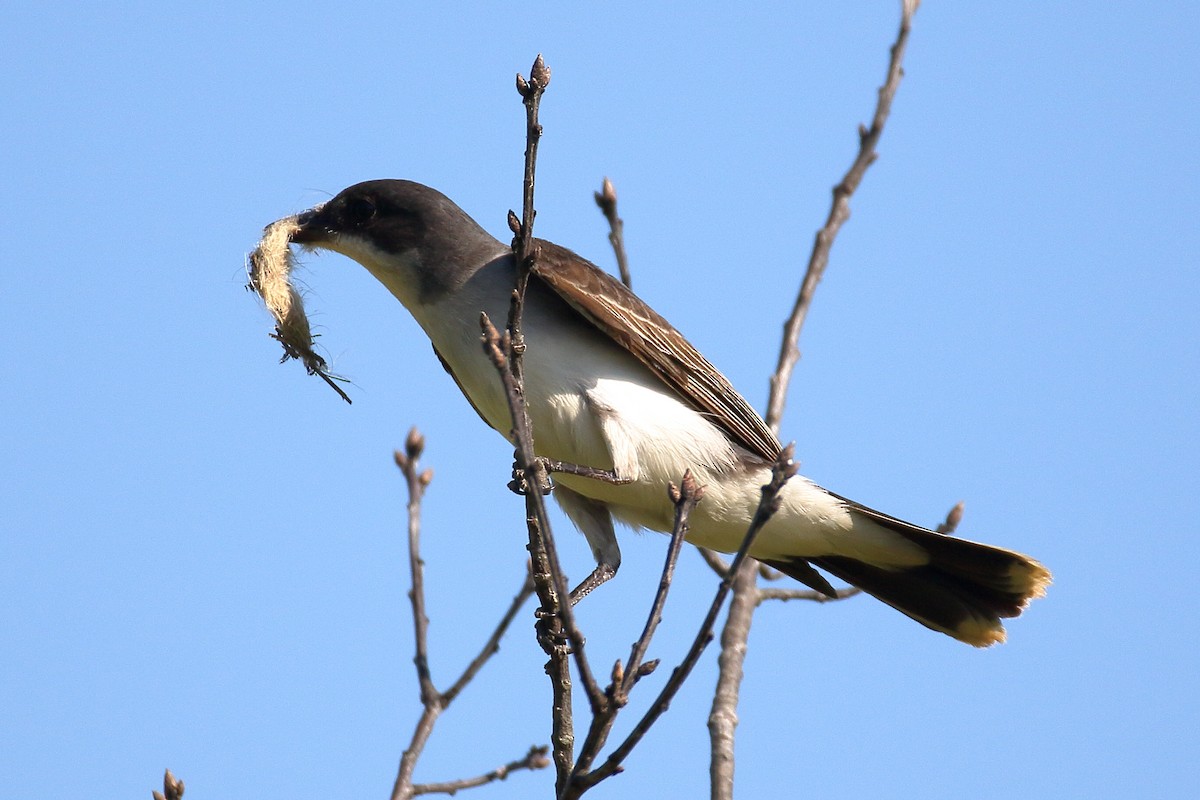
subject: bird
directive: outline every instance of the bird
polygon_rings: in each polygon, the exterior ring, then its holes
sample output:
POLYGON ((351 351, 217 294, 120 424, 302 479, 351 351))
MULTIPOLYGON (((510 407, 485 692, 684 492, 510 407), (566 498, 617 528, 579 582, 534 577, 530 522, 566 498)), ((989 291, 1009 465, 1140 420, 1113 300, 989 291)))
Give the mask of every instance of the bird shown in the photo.
MULTIPOLYGON (((782 446, 770 427, 732 385, 684 336, 621 282, 571 250, 536 238, 537 255, 530 272, 523 314, 525 396, 538 457, 603 471, 613 479, 555 472, 553 496, 590 545, 596 568, 572 595, 575 600, 616 575, 622 560, 614 523, 665 532, 672 530, 674 508, 664 488, 690 470, 704 494, 689 518, 689 543, 729 554, 738 550, 782 446)), ((360 182, 295 217, 288 244, 341 254, 363 265, 410 313, 431 341, 436 356, 485 424, 511 440, 512 419, 502 382, 480 343, 480 313, 497 320, 507 317, 517 273, 513 252, 441 192, 411 180, 385 179, 360 182)), ((1036 560, 1018 552, 933 531, 856 503, 797 474, 782 488, 778 511, 758 533, 749 555, 829 597, 837 594, 822 571, 858 588, 931 629, 979 648, 1005 641, 1004 619, 1018 616, 1051 582, 1051 573, 1036 560)))

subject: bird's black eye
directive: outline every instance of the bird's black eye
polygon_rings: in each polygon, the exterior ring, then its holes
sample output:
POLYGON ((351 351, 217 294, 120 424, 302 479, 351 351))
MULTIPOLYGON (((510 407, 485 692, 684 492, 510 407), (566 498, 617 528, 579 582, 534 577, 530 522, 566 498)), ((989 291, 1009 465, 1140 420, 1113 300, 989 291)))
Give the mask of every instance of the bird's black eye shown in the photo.
POLYGON ((349 223, 353 225, 363 225, 373 219, 376 213, 376 206, 370 197, 358 196, 348 200, 346 206, 346 218, 349 223))

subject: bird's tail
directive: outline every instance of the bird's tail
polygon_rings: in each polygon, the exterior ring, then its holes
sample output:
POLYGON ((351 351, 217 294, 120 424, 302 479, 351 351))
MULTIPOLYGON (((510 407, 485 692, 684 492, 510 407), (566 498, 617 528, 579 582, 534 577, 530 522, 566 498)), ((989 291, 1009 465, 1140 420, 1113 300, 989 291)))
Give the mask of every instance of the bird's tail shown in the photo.
POLYGON ((1043 596, 1052 576, 1044 566, 1023 554, 930 531, 854 504, 851 510, 923 549, 929 560, 920 566, 886 567, 843 556, 824 556, 767 563, 809 585, 814 572, 808 562, 859 588, 928 627, 980 648, 1006 640, 1002 619, 1018 616, 1032 599, 1043 596))

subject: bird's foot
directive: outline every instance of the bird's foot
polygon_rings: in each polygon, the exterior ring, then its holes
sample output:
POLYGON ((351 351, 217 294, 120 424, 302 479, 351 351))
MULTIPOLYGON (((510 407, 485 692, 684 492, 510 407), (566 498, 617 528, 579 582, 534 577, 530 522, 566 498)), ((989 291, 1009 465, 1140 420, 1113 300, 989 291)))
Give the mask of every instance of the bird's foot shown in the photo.
POLYGON ((519 495, 524 496, 530 493, 530 471, 535 476, 538 484, 537 489, 543 496, 551 493, 553 486, 550 476, 550 471, 546 464, 546 460, 539 457, 536 460, 541 468, 536 468, 532 470, 528 470, 521 468, 518 462, 514 461, 512 472, 513 479, 507 484, 509 489, 519 495))
MULTIPOLYGON (((590 575, 571 591, 569 599, 572 608, 595 589, 615 576, 617 571, 616 567, 609 564, 598 564, 590 575)), ((535 617, 542 619, 553 615, 544 608, 540 608, 535 611, 535 617)))

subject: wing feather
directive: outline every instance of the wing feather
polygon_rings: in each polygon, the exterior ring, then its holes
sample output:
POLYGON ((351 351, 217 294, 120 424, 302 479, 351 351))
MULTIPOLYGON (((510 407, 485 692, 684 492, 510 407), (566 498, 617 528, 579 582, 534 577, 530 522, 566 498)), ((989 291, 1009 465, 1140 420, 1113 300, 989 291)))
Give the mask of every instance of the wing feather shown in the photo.
POLYGON ((615 278, 569 250, 538 239, 540 250, 532 272, 577 312, 655 373, 689 405, 706 416, 742 448, 767 460, 774 460, 781 449, 780 443, 759 415, 720 372, 709 362, 669 323, 615 278))

